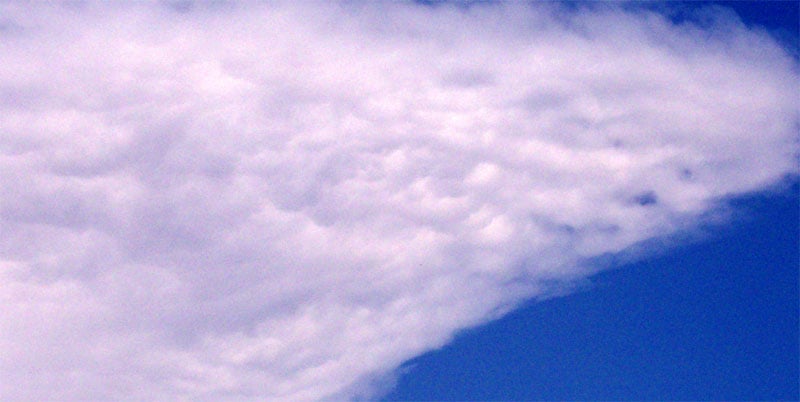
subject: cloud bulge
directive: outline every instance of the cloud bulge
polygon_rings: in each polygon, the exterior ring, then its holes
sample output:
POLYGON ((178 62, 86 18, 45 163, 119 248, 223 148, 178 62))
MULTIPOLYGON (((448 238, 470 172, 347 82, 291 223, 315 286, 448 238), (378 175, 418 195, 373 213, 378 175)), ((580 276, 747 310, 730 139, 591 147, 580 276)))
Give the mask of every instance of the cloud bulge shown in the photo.
POLYGON ((0 251, 0 398, 12 400, 313 400, 354 397, 369 380, 391 372, 405 360, 446 343, 457 330, 483 323, 527 298, 545 297, 594 272, 591 259, 690 229, 726 197, 767 187, 798 171, 798 64, 766 32, 747 28, 727 13, 707 24, 674 23, 655 13, 609 7, 562 9, 554 5, 480 4, 471 6, 355 3, 305 5, 229 3, 172 7, 160 4, 0 5, 0 251))

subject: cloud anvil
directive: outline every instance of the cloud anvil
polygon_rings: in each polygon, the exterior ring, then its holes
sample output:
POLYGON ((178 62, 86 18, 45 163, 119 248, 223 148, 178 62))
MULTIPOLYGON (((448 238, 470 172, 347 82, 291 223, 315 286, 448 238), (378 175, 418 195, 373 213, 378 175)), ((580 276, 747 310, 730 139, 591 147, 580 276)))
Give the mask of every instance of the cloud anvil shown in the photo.
POLYGON ((411 357, 445 344, 456 331, 485 322, 525 299, 546 296, 594 272, 591 259, 691 228, 728 196, 762 189, 798 172, 798 65, 771 37, 726 15, 702 26, 674 23, 655 13, 606 7, 565 10, 553 5, 424 5, 386 2, 373 4, 229 5, 0 5, 0 268, 0 398, 11 400, 204 400, 313 400, 369 394, 375 381, 411 357))

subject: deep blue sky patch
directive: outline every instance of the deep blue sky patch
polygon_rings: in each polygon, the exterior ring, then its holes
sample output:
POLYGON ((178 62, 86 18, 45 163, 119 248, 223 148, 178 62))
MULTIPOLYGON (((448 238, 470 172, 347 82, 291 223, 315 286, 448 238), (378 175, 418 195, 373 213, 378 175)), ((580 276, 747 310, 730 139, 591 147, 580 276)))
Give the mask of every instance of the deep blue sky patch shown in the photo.
POLYGON ((792 400, 798 398, 798 303, 800 198, 797 184, 778 194, 760 194, 735 200, 740 218, 699 243, 680 246, 664 255, 602 273, 592 279, 593 286, 568 296, 530 304, 489 325, 462 333, 451 345, 408 362, 396 389, 383 400, 792 400))

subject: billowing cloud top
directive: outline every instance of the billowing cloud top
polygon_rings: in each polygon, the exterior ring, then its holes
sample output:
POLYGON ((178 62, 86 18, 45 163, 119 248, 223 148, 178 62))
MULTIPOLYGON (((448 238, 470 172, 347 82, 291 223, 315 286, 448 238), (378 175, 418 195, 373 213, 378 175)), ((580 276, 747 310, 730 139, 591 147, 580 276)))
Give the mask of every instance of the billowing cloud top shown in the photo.
POLYGON ((0 362, 0 400, 312 400, 351 397, 410 357, 444 344, 459 329, 480 324, 526 298, 543 297, 596 270, 588 260, 687 229, 726 196, 760 189, 797 172, 798 76, 796 63, 764 32, 749 29, 728 15, 703 24, 674 24, 657 14, 604 7, 566 11, 550 5, 427 6, 397 3, 328 5, 316 2, 305 6, 216 4, 190 7, 139 4, 56 6, 3 4, 0 8, 0 362))

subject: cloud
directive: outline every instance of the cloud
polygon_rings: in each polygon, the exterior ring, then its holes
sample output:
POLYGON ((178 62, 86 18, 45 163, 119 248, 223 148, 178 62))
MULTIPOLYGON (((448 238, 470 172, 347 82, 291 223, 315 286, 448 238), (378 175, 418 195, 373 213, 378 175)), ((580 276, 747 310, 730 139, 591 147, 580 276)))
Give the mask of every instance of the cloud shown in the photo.
POLYGON ((567 10, 552 5, 480 4, 470 6, 356 2, 330 5, 238 4, 0 5, 0 188, 0 398, 12 400, 314 400, 362 395, 405 360, 446 343, 456 331, 485 322, 523 300, 555 294, 595 271, 592 259, 690 229, 731 195, 762 189, 798 172, 797 64, 767 33, 747 28, 727 13, 711 22, 674 24, 655 13, 600 6, 567 10))

